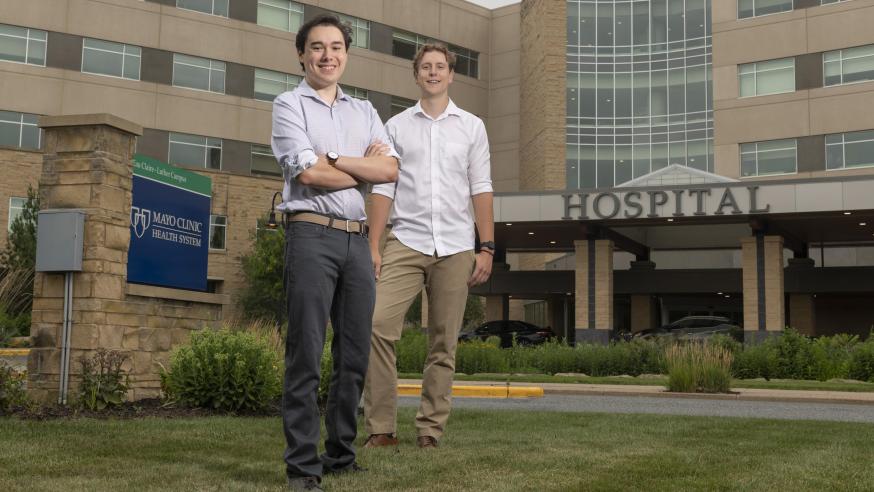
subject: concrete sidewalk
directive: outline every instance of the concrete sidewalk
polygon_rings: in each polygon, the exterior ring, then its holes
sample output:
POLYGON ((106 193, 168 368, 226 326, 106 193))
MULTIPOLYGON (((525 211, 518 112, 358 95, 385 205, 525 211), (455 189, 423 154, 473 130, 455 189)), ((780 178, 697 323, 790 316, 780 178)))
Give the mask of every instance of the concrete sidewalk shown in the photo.
MULTIPOLYGON (((532 392, 529 388, 542 388, 544 395, 640 396, 650 397, 761 401, 835 403, 849 403, 874 405, 874 392, 854 392, 760 389, 734 389, 731 394, 676 393, 666 391, 663 386, 590 384, 503 382, 465 381, 457 383, 452 387, 465 386, 464 392, 454 396, 483 397, 496 397, 495 390, 499 388, 526 388, 525 391, 511 391, 520 395, 506 397, 536 397, 536 391, 532 392), (476 387, 483 388, 477 391, 476 387)), ((399 380, 399 385, 420 386, 422 380, 410 379, 399 380)))

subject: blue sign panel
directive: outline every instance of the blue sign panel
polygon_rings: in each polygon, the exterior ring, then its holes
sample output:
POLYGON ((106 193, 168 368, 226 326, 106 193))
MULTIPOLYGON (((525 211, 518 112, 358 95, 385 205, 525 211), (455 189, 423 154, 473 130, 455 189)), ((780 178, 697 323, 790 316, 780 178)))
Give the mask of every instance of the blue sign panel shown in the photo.
POLYGON ((134 172, 132 190, 132 204, 130 217, 131 239, 128 257, 127 282, 200 291, 206 291, 207 281, 209 222, 211 195, 211 179, 185 170, 176 168, 152 159, 137 155, 134 160, 134 172))

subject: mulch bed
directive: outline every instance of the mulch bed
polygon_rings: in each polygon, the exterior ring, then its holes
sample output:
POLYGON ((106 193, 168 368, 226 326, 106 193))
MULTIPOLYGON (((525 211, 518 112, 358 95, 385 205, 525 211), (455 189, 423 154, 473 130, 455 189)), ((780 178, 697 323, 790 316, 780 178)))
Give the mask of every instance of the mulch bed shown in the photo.
POLYGON ((25 420, 33 420, 37 421, 84 418, 112 420, 122 420, 146 418, 162 418, 166 419, 221 416, 256 417, 275 417, 280 415, 279 400, 258 411, 246 411, 232 412, 199 408, 192 408, 169 404, 165 400, 156 399, 145 399, 134 402, 126 402, 118 406, 108 408, 101 411, 93 411, 73 405, 63 406, 25 406, 15 407, 10 414, 4 414, 0 411, 0 416, 9 415, 25 420))

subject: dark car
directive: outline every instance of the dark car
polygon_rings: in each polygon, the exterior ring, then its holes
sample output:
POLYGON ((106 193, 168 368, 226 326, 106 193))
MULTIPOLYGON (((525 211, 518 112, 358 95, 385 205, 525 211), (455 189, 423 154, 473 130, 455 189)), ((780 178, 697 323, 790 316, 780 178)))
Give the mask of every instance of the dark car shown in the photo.
POLYGON ((487 322, 470 331, 461 333, 458 338, 459 341, 480 340, 485 340, 491 337, 499 337, 501 348, 507 348, 512 346, 515 339, 516 345, 534 345, 541 344, 555 336, 550 327, 542 328, 527 322, 516 320, 497 320, 487 322))
POLYGON ((634 334, 632 338, 640 338, 647 339, 669 337, 682 340, 690 340, 705 339, 716 334, 723 334, 734 338, 739 341, 743 341, 743 332, 740 326, 732 322, 729 318, 717 316, 688 316, 661 327, 644 330, 634 334))

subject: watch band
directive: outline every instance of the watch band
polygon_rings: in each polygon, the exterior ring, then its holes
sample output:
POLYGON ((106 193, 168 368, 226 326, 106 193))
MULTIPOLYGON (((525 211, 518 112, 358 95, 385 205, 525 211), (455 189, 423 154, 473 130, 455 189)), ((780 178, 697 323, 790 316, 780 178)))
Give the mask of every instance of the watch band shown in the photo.
POLYGON ((494 241, 481 241, 479 247, 480 250, 487 249, 492 251, 496 251, 496 246, 494 241))

